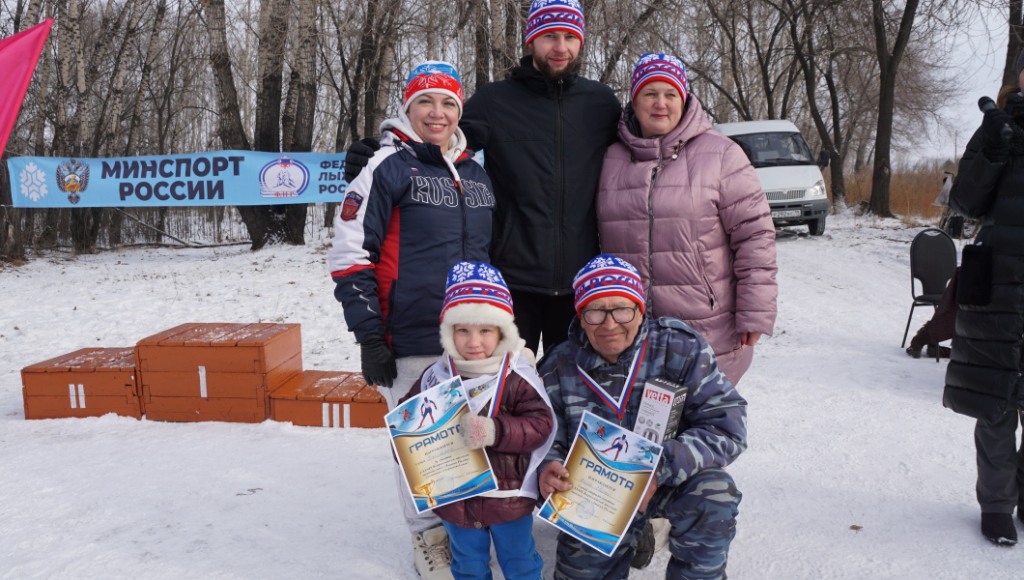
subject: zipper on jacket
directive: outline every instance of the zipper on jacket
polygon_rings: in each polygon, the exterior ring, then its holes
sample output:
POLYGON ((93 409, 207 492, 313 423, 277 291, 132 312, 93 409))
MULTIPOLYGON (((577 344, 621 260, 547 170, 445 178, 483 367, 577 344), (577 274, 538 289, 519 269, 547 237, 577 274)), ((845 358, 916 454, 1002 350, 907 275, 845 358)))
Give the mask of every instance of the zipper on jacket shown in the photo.
POLYGON ((706 290, 710 310, 714 311, 717 302, 713 287, 706 273, 706 269, 703 251, 702 251, 698 243, 696 248, 697 252, 696 258, 700 268, 700 275, 706 290))
POLYGON ((462 230, 462 260, 465 261, 469 259, 468 254, 468 219, 465 200, 464 191, 462 187, 461 180, 457 180, 453 179, 453 184, 457 192, 457 199, 460 207, 462 230))
POLYGON ((560 294, 559 279, 563 266, 563 249, 560 236, 564 233, 563 215, 565 199, 564 169, 562 165, 564 152, 562 118, 562 100, 564 85, 564 80, 560 77, 557 82, 555 109, 556 116, 555 149, 554 153, 555 161, 556 204, 555 213, 555 267, 553 273, 552 286, 556 296, 560 294))
POLYGON ((646 291, 647 301, 647 309, 653 316, 653 290, 655 282, 654 260, 653 259, 654 251, 653 247, 654 241, 654 202, 653 195, 657 177, 662 165, 663 158, 659 146, 657 163, 651 172, 651 181, 648 190, 648 273, 649 280, 646 291))

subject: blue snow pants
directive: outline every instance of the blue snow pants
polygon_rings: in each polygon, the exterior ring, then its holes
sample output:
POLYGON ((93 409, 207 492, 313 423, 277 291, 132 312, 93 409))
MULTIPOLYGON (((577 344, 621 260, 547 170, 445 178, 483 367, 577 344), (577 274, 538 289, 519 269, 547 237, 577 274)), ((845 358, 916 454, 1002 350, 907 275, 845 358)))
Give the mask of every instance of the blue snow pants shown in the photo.
POLYGON ((447 522, 443 522, 449 536, 452 558, 451 572, 456 580, 490 580, 492 576, 489 566, 491 541, 493 540, 498 563, 506 580, 540 580, 543 567, 543 560, 536 548, 533 536, 533 515, 528 515, 521 518, 505 523, 477 529, 463 528, 447 522))

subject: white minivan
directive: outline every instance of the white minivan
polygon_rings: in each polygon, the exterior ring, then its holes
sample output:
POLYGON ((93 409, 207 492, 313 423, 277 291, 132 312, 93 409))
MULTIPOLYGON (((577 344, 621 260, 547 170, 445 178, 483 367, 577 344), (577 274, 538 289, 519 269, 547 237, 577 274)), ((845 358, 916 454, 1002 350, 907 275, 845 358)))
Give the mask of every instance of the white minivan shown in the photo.
POLYGON ((827 152, 822 151, 817 161, 796 126, 788 120, 764 120, 717 124, 716 130, 737 142, 746 153, 757 173, 769 204, 775 226, 796 225, 807 225, 811 235, 820 235, 824 233, 829 202, 821 169, 828 166, 829 158, 827 152))

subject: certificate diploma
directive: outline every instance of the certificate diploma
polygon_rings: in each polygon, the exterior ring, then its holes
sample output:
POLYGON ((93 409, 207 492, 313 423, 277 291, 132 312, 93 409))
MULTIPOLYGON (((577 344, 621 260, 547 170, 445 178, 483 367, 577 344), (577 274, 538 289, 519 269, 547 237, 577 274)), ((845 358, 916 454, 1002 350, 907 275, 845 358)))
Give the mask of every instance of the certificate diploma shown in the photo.
POLYGON ((574 487, 566 492, 553 492, 538 511, 538 517, 583 542, 607 556, 614 552, 633 519, 661 457, 661 446, 626 429, 585 411, 583 418, 564 464, 569 473, 568 480, 574 487))
POLYGON ((483 449, 470 449, 465 446, 460 430, 460 418, 470 410, 460 377, 456 376, 411 398, 385 415, 393 449, 402 469, 407 487, 418 513, 498 489, 490 463, 483 449))

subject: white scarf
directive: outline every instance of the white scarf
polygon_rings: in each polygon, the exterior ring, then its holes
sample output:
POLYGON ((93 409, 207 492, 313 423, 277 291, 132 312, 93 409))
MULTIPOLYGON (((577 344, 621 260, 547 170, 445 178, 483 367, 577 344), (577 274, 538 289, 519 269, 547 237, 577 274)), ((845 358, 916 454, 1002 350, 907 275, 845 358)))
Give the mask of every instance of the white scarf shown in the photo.
MULTIPOLYGON (((455 167, 454 163, 467 148, 467 141, 465 135, 457 126, 455 131, 449 140, 448 148, 443 154, 444 159, 457 185, 461 183, 461 178, 455 167)), ((384 136, 393 135, 390 130, 395 129, 414 141, 420 143, 425 142, 411 127, 410 122, 405 111, 401 109, 398 118, 387 119, 381 123, 380 130, 384 136)))
MULTIPOLYGON (((519 348, 510 353, 509 370, 519 376, 537 392, 552 413, 552 429, 545 442, 531 453, 530 461, 520 489, 516 490, 498 490, 486 493, 482 497, 498 498, 522 496, 538 499, 538 491, 536 470, 546 455, 553 442, 556 421, 549 397, 534 366, 533 353, 525 347, 525 341, 519 340, 519 348)), ((463 378, 463 386, 467 393, 473 389, 482 387, 492 392, 488 394, 482 393, 475 398, 476 402, 469 405, 472 413, 474 407, 482 409, 489 405, 500 378, 497 374, 505 354, 496 352, 491 357, 482 360, 470 361, 463 359, 454 359, 456 369, 463 378), (471 378, 466 378, 470 375, 477 375, 471 378)), ((422 379, 422 388, 426 389, 453 377, 449 361, 448 352, 424 372, 422 379)))

